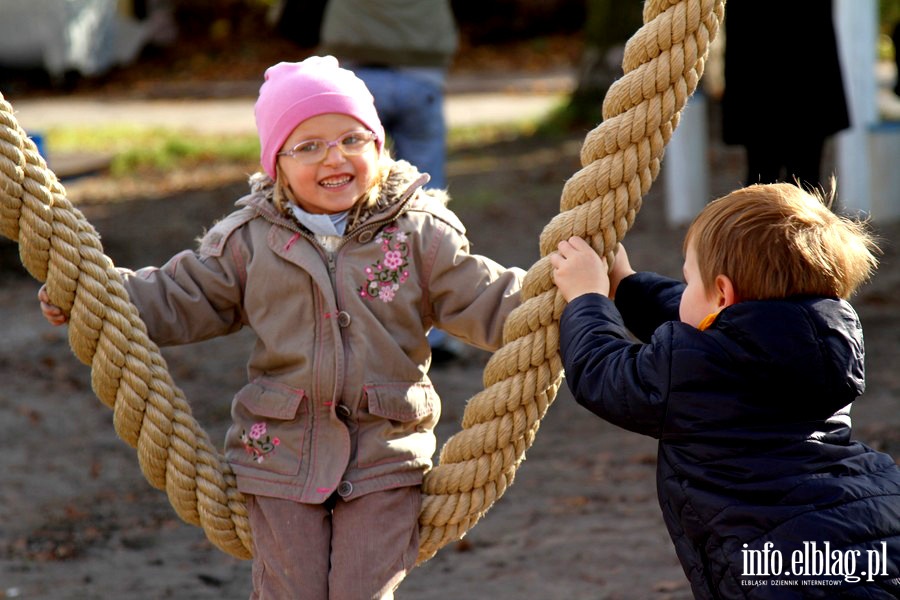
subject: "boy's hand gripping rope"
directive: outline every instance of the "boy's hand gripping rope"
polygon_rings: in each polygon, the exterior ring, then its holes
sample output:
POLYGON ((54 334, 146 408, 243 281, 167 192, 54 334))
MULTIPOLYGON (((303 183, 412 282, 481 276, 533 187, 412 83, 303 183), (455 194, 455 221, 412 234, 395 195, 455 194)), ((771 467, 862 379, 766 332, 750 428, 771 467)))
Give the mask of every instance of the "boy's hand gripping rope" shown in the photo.
MULTIPOLYGON (((616 245, 631 227, 645 195, 658 174, 664 150, 702 74, 708 50, 724 17, 725 0, 646 0, 643 25, 626 45, 623 63, 624 76, 611 87, 603 104, 603 122, 587 135, 581 153, 582 168, 563 187, 560 213, 546 226, 539 239, 542 258, 529 269, 523 287, 523 304, 511 314, 504 328, 504 345, 485 366, 483 391, 468 401, 460 430, 442 447, 439 464, 426 475, 423 490, 419 563, 430 558, 443 546, 462 537, 507 489, 561 383, 562 368, 558 350, 558 323, 565 303, 552 281, 548 256, 561 240, 576 234, 590 240, 597 251, 611 259, 616 245)), ((252 557, 252 540, 246 506, 231 470, 192 415, 181 390, 174 385, 157 346, 150 339, 110 259, 105 256, 96 231, 66 198, 64 189, 13 116, 13 107, 0 96, 0 234, 18 242, 22 264, 38 281, 46 281, 52 302, 69 314, 69 342, 75 355, 91 368, 93 391, 113 411, 116 434, 137 450, 140 467, 149 484, 165 490, 174 509, 185 522, 201 526, 214 546, 238 558, 252 557)))

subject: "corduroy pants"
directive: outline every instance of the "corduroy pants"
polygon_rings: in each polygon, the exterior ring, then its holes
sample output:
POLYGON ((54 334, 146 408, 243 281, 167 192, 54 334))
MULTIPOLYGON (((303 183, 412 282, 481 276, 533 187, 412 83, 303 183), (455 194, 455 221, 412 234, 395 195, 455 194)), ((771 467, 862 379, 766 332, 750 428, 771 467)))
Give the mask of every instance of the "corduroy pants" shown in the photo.
POLYGON ((417 485, 368 494, 347 502, 335 495, 322 505, 306 504, 271 497, 247 496, 247 503, 254 544, 254 556, 252 570, 253 590, 250 600, 389 600, 398 586, 415 564, 419 543, 418 519, 421 503, 421 490, 417 485))

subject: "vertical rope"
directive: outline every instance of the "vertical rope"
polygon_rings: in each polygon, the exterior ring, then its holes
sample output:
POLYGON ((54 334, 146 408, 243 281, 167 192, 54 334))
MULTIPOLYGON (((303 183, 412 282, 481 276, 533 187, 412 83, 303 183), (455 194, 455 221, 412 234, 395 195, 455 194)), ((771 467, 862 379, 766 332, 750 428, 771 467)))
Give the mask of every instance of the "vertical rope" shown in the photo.
POLYGON ((461 538, 508 488, 558 390, 563 372, 559 352, 559 321, 565 302, 553 283, 548 256, 562 240, 574 235, 587 238, 598 253, 609 257, 633 223, 645 195, 658 174, 665 147, 678 124, 679 116, 701 78, 709 47, 724 16, 724 0, 651 0, 644 4, 644 26, 627 42, 623 63, 624 76, 611 87, 603 104, 603 122, 587 135, 581 151, 582 169, 566 182, 561 196, 561 212, 545 227, 540 238, 541 259, 527 272, 523 288, 523 304, 509 316, 504 328, 504 346, 492 356, 485 369, 484 390, 469 400, 463 417, 462 430, 449 439, 442 448, 438 465, 428 474, 424 482, 419 562, 427 560, 448 542, 461 538))

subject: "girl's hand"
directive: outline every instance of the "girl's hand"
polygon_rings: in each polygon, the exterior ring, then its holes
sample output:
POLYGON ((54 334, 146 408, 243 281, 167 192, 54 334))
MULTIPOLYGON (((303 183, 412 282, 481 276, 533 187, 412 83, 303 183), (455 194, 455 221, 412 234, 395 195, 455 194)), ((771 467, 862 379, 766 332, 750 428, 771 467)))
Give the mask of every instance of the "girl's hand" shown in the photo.
POLYGON ((38 298, 40 302, 41 311, 48 322, 55 326, 63 325, 68 322, 68 317, 63 313, 62 309, 50 303, 50 299, 45 285, 40 288, 38 294, 38 298))
POLYGON ((553 267, 553 279, 566 301, 570 301, 584 294, 590 293, 609 294, 610 286, 606 258, 601 258, 586 241, 579 237, 574 236, 559 243, 557 252, 550 255, 550 260, 553 267))

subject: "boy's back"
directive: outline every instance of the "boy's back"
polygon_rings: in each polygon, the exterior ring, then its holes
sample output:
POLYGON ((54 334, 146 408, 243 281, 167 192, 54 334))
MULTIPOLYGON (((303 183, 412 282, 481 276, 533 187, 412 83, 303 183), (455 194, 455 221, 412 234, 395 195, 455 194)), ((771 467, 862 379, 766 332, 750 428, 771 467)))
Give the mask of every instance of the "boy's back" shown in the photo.
MULTIPOLYGON (((849 404, 864 389, 862 332, 853 308, 841 299, 811 298, 742 302, 727 309, 706 332, 674 321, 665 324, 622 372, 635 373, 636 381, 605 390, 602 381, 568 376, 595 399, 603 399, 602 416, 636 414, 633 404, 658 394, 658 431, 641 431, 659 437, 658 486, 664 517, 695 590, 712 586, 728 597, 741 597, 751 589, 743 584, 768 573, 782 580, 827 575, 822 565, 798 563, 792 572, 791 559, 798 550, 829 547, 843 558, 861 552, 855 574, 861 574, 868 551, 881 551, 889 557, 878 573, 896 578, 900 569, 900 470, 890 457, 851 440, 849 404), (744 561, 765 550, 768 541, 784 560, 780 575, 744 561)), ((646 308, 631 299, 654 289, 664 297, 683 285, 648 273, 626 278, 619 286, 616 301, 628 325, 641 330, 646 308)), ((841 590, 848 593, 854 584, 841 578, 841 590)), ((583 402, 584 394, 575 395, 593 411, 597 405, 583 402)))

